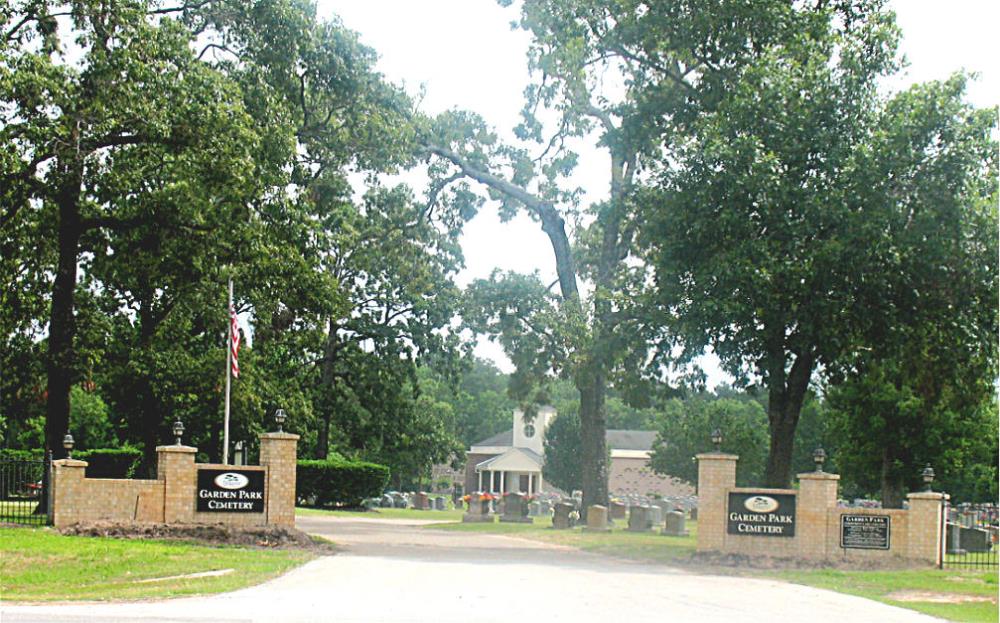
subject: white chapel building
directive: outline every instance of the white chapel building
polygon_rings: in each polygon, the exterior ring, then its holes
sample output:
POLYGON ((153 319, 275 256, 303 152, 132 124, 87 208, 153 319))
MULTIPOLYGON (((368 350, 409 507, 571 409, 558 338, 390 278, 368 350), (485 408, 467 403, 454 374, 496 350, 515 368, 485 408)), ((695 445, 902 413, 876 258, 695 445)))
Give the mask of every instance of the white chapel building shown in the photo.
MULTIPOLYGON (((532 494, 547 491, 543 476, 544 456, 544 433, 557 414, 553 407, 540 407, 532 422, 525 421, 523 410, 513 410, 513 428, 473 444, 466 453, 465 486, 465 492, 482 491, 494 493, 517 492, 532 494)), ((610 453, 609 474, 609 494, 614 495, 630 494, 671 496, 690 495, 694 489, 690 484, 671 477, 654 473, 648 464, 656 436, 655 431, 606 430, 606 441, 610 453)))

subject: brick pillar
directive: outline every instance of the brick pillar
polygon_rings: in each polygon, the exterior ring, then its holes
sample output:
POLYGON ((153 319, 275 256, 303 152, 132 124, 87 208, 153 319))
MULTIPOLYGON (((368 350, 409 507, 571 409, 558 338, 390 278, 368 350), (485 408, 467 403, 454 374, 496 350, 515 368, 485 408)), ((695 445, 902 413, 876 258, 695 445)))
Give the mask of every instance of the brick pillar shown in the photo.
POLYGON ((795 538, 797 542, 799 555, 804 557, 820 559, 826 557, 831 553, 827 551, 827 532, 830 512, 837 507, 839 475, 822 472, 810 472, 797 475, 800 483, 796 511, 796 529, 795 538))
POLYGON ((157 479, 164 482, 164 505, 163 522, 168 523, 191 523, 194 519, 196 488, 196 472, 194 464, 196 448, 178 445, 156 447, 158 460, 157 471, 157 479))
POLYGON ((298 435, 281 432, 273 432, 260 434, 260 465, 267 467, 266 506, 266 520, 268 524, 290 527, 295 526, 295 506, 297 447, 298 435))
POLYGON ((942 515, 945 501, 950 498, 947 494, 936 492, 919 492, 908 494, 909 508, 907 520, 908 526, 908 557, 915 560, 936 566, 940 564, 943 541, 942 526, 942 515))
POLYGON ((697 551, 723 551, 725 542, 727 497, 729 490, 735 487, 735 478, 738 456, 724 453, 703 453, 696 456, 698 463, 698 488, 697 551))
POLYGON ((77 517, 82 509, 80 506, 97 502, 88 498, 84 491, 85 468, 89 465, 84 461, 69 459, 60 459, 52 462, 51 486, 51 505, 52 521, 55 528, 63 528, 77 522, 77 517))

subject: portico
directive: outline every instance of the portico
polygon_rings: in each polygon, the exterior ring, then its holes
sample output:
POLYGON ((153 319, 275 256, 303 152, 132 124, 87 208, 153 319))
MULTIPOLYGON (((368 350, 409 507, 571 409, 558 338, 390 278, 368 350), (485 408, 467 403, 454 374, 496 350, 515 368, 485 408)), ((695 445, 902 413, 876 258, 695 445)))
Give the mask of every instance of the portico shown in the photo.
POLYGON ((539 454, 528 448, 516 448, 509 448, 506 452, 476 464, 475 468, 478 478, 478 490, 493 493, 501 494, 505 492, 521 492, 531 495, 542 490, 543 484, 542 468, 543 460, 539 454))

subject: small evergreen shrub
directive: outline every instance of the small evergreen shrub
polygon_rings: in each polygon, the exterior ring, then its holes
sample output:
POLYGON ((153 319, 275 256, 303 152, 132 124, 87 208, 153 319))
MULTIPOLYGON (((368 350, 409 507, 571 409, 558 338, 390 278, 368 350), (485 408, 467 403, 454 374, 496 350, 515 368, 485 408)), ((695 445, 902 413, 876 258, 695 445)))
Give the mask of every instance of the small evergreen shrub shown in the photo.
POLYGON ((389 470, 386 466, 362 461, 354 461, 338 457, 334 457, 326 460, 301 460, 297 462, 296 493, 298 502, 318 506, 359 506, 365 498, 377 496, 381 494, 389 480, 389 470))

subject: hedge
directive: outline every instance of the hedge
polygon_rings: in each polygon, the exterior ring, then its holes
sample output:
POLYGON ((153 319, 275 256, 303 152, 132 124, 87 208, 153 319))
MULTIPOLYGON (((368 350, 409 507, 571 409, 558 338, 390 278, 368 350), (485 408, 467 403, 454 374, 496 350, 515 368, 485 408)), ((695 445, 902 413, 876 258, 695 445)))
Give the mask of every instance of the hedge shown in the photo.
MULTIPOLYGON (((87 461, 86 477, 95 478, 130 478, 141 461, 142 457, 142 451, 133 447, 128 446, 121 448, 97 448, 89 450, 79 450, 72 453, 74 459, 87 461)), ((33 461, 41 461, 44 455, 41 450, 0 449, 0 460, 33 461)))
POLYGON ((361 461, 353 461, 341 458, 331 458, 326 460, 301 460, 297 462, 296 495, 298 501, 318 506, 359 506, 363 499, 381 494, 389 480, 389 470, 387 466, 361 461))
POLYGON ((73 454, 73 458, 89 462, 84 475, 89 478, 131 478, 141 461, 143 456, 142 451, 136 448, 127 446, 122 448, 100 448, 75 452, 73 454))

